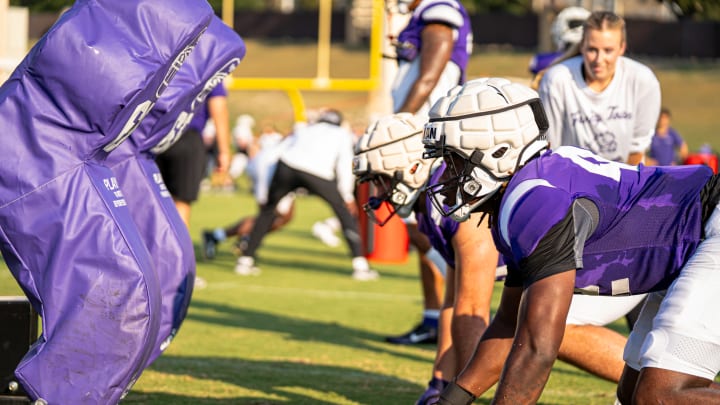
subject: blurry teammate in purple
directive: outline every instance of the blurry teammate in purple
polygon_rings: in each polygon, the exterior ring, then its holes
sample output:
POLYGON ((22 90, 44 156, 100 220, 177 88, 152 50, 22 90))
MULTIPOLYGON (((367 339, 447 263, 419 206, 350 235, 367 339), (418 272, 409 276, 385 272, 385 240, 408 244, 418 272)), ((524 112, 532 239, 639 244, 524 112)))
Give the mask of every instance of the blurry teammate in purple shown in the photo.
POLYGON ((583 24, 591 12, 581 7, 567 7, 560 12, 553 21, 550 31, 551 37, 554 47, 554 51, 539 53, 533 56, 529 64, 529 70, 533 75, 537 75, 542 71, 546 69, 554 62, 569 52, 573 52, 571 48, 579 44, 582 38, 583 24))
POLYGON ((406 10, 413 12, 407 25, 398 35, 396 48, 398 61, 398 71, 392 87, 393 112, 410 112, 425 117, 431 106, 451 88, 465 81, 465 70, 472 50, 473 38, 469 17, 466 10, 458 0, 401 0, 398 5, 401 11, 406 10))
POLYGON ((665 166, 682 164, 688 156, 688 146, 679 133, 670 125, 671 121, 671 113, 668 108, 662 107, 660 113, 654 134, 653 136, 646 160, 648 165, 656 165, 665 166))
POLYGON ((609 161, 587 151, 568 146, 549 151, 545 134, 549 125, 536 91, 504 79, 476 79, 454 90, 434 106, 424 136, 427 158, 443 156, 448 168, 442 182, 428 190, 437 206, 445 215, 482 210, 490 215, 494 240, 509 268, 500 305, 466 368, 441 396, 440 404, 466 404, 491 387, 502 370, 493 402, 498 404, 537 403, 548 377, 562 340, 565 320, 573 293, 617 296, 651 293, 623 353, 626 365, 617 393, 622 403, 718 403, 720 392, 711 388, 720 368, 720 320, 708 308, 716 308, 720 301, 714 287, 720 284, 720 213, 717 206, 720 195, 720 180, 705 166, 663 167, 632 166, 609 161))

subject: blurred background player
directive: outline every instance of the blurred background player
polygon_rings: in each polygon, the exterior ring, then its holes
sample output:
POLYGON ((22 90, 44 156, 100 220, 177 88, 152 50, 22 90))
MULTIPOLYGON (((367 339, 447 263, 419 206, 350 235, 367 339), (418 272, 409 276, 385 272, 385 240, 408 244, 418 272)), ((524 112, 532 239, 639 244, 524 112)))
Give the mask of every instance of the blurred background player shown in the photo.
POLYGON ((191 204, 198 199, 201 182, 206 174, 206 148, 201 134, 207 122, 210 118, 214 124, 218 151, 216 172, 220 174, 226 174, 230 164, 230 144, 229 115, 227 101, 227 91, 223 85, 219 83, 208 95, 204 105, 198 109, 179 140, 164 152, 157 155, 156 160, 164 181, 174 201, 180 215, 188 228, 190 224, 191 204))
POLYGON ((584 22, 591 13, 591 12, 581 7, 567 7, 560 12, 555 18, 551 26, 551 40, 555 48, 553 51, 535 54, 529 63, 529 70, 533 76, 531 88, 537 88, 542 74, 551 64, 555 63, 565 57, 574 56, 578 53, 577 46, 582 38, 583 26, 584 22))
POLYGON ((649 165, 662 165, 662 166, 682 164, 688 156, 688 146, 681 136, 671 125, 671 113, 668 108, 663 107, 660 112, 655 132, 652 139, 646 163, 649 165))
POLYGON ((540 83, 538 90, 550 123, 548 137, 551 147, 566 145, 575 146, 590 150, 609 160, 625 162, 635 166, 643 160, 645 150, 649 147, 660 110, 661 95, 659 81, 647 66, 624 56, 626 45, 625 21, 618 15, 605 11, 595 11, 585 20, 579 55, 563 61, 548 68, 540 83))
MULTIPOLYGON (((436 100, 446 94, 449 90, 465 81, 467 62, 472 51, 473 35, 468 14, 461 2, 454 0, 402 0, 397 3, 398 11, 411 14, 407 24, 397 36, 396 47, 398 70, 391 89, 394 112, 407 112, 418 115, 422 119, 427 119, 428 112, 436 100)), ((406 221, 410 242, 418 252, 420 264, 420 277, 423 296, 423 320, 406 333, 385 338, 387 342, 401 344, 437 343, 438 320, 442 304, 443 277, 433 259, 437 257, 426 237, 418 230, 413 218, 409 217, 406 221)))
POLYGON ((230 178, 234 181, 241 177, 247 168, 250 160, 251 149, 256 142, 253 132, 253 128, 255 124, 255 119, 251 116, 247 114, 241 114, 236 119, 235 125, 232 130, 232 142, 234 147, 234 151, 228 172, 230 178))
MULTIPOLYGON (((287 140, 283 135, 274 130, 269 124, 264 131, 257 139, 253 138, 253 142, 248 145, 249 163, 248 161, 246 172, 251 181, 252 192, 259 207, 267 203, 270 184, 281 153, 287 140)), ((237 237, 236 247, 237 253, 241 254, 247 243, 248 237, 255 223, 256 216, 247 216, 238 221, 224 227, 203 230, 202 237, 204 259, 211 260, 215 258, 218 244, 232 237, 237 237)), ((275 216, 271 228, 271 232, 280 229, 293 218, 294 208, 295 192, 290 192, 279 200, 275 208, 275 216)))
POLYGON ((357 220, 357 207, 354 196, 354 179, 352 173, 353 143, 353 134, 341 126, 343 120, 340 112, 332 108, 320 112, 317 122, 306 126, 296 126, 294 133, 280 154, 269 188, 267 202, 262 205, 251 232, 246 246, 236 264, 235 273, 242 275, 251 275, 258 274, 259 270, 255 265, 255 254, 263 238, 272 228, 276 208, 283 197, 299 188, 303 188, 325 200, 331 207, 342 224, 343 234, 351 250, 352 262, 352 276, 355 280, 364 281, 378 279, 378 273, 370 268, 367 260, 363 255, 357 220))

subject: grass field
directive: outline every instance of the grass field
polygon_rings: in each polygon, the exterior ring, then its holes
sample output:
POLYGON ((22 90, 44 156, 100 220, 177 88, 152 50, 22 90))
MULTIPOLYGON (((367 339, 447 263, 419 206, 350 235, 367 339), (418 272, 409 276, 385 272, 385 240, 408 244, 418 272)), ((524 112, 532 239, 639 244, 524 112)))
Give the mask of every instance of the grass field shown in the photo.
MULTIPOLYGON (((383 336, 404 332, 420 318, 421 301, 415 253, 404 264, 373 264, 383 275, 377 282, 362 283, 351 280, 347 247, 328 248, 312 237, 310 229, 313 222, 330 216, 329 208, 315 197, 300 197, 296 206, 296 217, 283 231, 267 236, 259 253, 259 264, 264 272, 258 277, 238 277, 233 272, 234 257, 229 244, 221 247, 218 258, 211 262, 198 261, 198 273, 209 282, 207 287, 196 291, 186 322, 168 351, 146 371, 123 403, 137 404, 411 404, 424 389, 430 373, 434 350, 432 346, 406 347, 384 344, 383 336)), ((714 141, 720 107, 720 70, 717 65, 674 61, 649 61, 659 76, 668 105, 674 112, 675 124, 693 148, 706 141, 714 141)), ((544 404, 612 404, 615 386, 558 361, 540 402, 544 404)), ((298 78, 315 73, 311 46, 294 45, 280 52, 271 44, 248 41, 248 57, 236 74, 251 76, 289 76, 288 65, 298 78)), ((257 211, 244 182, 238 193, 204 193, 194 208, 191 231, 199 257, 199 233, 203 227, 219 226, 257 211)), ((260 122, 268 120, 287 130, 292 116, 289 103, 282 92, 235 92, 230 95, 232 116, 249 112, 260 122)), ((470 76, 493 75, 523 76, 530 53, 511 53, 488 49, 478 52, 471 62, 470 76)), ((367 116, 368 97, 363 93, 306 93, 307 106, 333 105, 347 112, 351 119, 361 121, 367 116)), ((333 74, 362 78, 367 63, 362 50, 333 50, 333 74)), ((20 290, 7 270, 0 268, 0 295, 20 295, 20 290)), ((477 401, 489 404, 490 392, 477 401)), ((611 326, 624 333, 622 322, 611 326)))

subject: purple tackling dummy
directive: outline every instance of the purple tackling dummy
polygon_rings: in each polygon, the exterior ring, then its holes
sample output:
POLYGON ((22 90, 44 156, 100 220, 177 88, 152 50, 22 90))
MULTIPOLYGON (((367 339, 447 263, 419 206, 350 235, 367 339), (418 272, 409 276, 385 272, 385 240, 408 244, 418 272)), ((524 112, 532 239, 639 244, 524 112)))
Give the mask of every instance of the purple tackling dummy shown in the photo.
POLYGON ((19 381, 32 399, 43 399, 49 404, 118 403, 141 374, 157 340, 161 307, 161 292, 151 259, 131 216, 115 176, 99 157, 114 149, 134 130, 164 91, 210 21, 213 9, 202 0, 78 0, 33 48, 0 90, 0 131, 5 156, 0 162, 0 250, 14 277, 42 317, 42 334, 15 370, 19 381))
POLYGON ((193 115, 195 110, 203 105, 207 94, 231 74, 245 55, 245 46, 240 36, 215 16, 175 77, 152 110, 126 142, 110 153, 105 162, 114 172, 134 220, 152 258, 162 295, 162 307, 158 339, 148 360, 148 365, 161 355, 174 337, 186 315, 192 293, 195 276, 195 263, 194 248, 186 226, 179 215, 172 199, 165 186, 151 150, 159 144, 161 148, 166 148, 176 141, 193 115))

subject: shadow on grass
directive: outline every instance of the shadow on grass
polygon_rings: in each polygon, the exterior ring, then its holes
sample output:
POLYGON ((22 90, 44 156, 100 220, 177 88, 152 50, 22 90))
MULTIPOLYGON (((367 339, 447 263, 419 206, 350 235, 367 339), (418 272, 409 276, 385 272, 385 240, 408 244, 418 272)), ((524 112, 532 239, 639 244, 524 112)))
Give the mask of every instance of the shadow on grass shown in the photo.
MULTIPOLYGON (((346 327, 335 322, 321 322, 269 313, 200 300, 193 300, 190 311, 186 319, 226 327, 236 327, 278 333, 286 340, 292 340, 302 342, 323 342, 339 346, 344 346, 357 350, 364 350, 377 353, 383 353, 420 362, 427 362, 427 357, 410 353, 391 344, 385 344, 383 336, 363 330, 346 327)), ((416 345, 414 347, 434 353, 436 345, 416 345)))
POLYGON ((357 403, 363 404, 378 403, 412 403, 423 390, 422 386, 391 376, 352 368, 286 361, 262 361, 212 357, 191 357, 163 356, 153 364, 152 371, 190 378, 192 383, 207 386, 204 390, 186 383, 181 392, 157 392, 134 390, 124 399, 123 404, 318 404, 357 403), (243 395, 233 395, 227 384, 250 392, 243 395))

